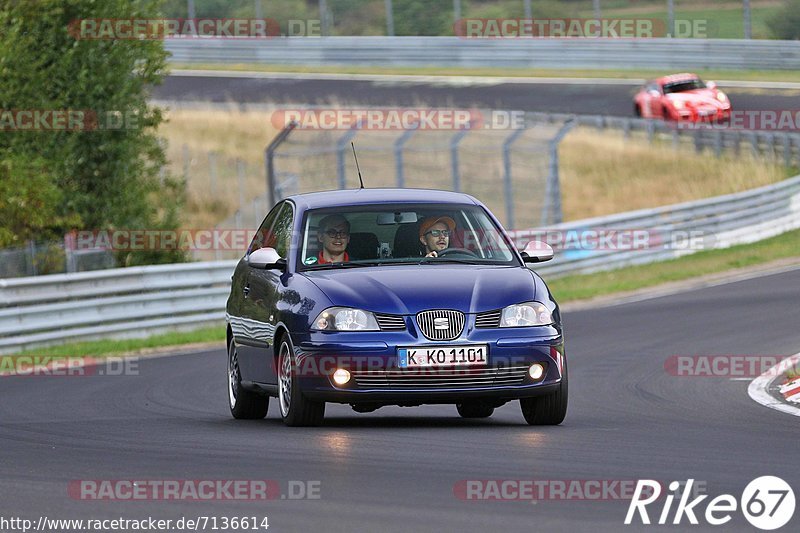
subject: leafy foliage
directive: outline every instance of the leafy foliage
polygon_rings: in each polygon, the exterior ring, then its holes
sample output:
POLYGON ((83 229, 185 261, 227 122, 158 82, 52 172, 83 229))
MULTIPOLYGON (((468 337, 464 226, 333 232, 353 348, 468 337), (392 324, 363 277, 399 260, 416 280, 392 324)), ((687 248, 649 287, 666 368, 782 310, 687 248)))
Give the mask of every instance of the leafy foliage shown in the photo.
MULTIPOLYGON (((24 1, 0 0, 0 77, 0 110, 77 111, 87 118, 76 130, 51 128, 4 132, 0 136, 0 154, 3 198, 0 209, 0 246, 32 237, 60 239, 70 229, 159 228, 175 225, 183 185, 158 174, 166 159, 155 130, 163 120, 161 111, 147 104, 148 87, 161 82, 164 75, 166 55, 161 41, 96 39, 77 39, 68 29, 70 22, 84 18, 149 19, 159 16, 157 0, 51 0, 24 1)), ((125 263, 134 264, 140 261, 173 261, 181 258, 172 253, 152 257, 125 257, 125 263)))

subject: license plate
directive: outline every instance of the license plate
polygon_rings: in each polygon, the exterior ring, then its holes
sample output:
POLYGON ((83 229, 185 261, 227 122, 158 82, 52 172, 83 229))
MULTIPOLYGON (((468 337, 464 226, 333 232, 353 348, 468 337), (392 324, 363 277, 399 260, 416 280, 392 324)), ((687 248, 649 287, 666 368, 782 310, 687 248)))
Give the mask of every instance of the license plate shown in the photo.
POLYGON ((487 366, 487 345, 470 345, 468 346, 437 346, 413 348, 398 348, 398 368, 442 368, 460 366, 487 366))

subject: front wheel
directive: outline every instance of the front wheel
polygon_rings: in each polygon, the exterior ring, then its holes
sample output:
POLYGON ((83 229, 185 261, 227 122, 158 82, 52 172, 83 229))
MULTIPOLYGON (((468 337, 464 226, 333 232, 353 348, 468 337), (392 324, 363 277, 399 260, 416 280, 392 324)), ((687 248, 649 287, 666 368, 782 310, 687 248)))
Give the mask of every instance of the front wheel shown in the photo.
POLYGON ((267 415, 269 404, 269 398, 247 390, 242 387, 240 369, 238 361, 238 353, 237 348, 232 338, 228 350, 228 391, 229 405, 232 416, 237 419, 262 419, 267 415))
POLYGON ((297 367, 288 335, 284 335, 280 341, 277 367, 278 371, 278 387, 280 412, 284 423, 288 426, 317 426, 323 422, 325 409, 325 403, 310 400, 303 396, 298 383, 297 367))
POLYGON ((530 425, 557 425, 562 423, 566 414, 568 402, 568 379, 566 359, 564 359, 562 380, 557 390, 551 394, 537 397, 520 399, 521 410, 526 422, 530 425))

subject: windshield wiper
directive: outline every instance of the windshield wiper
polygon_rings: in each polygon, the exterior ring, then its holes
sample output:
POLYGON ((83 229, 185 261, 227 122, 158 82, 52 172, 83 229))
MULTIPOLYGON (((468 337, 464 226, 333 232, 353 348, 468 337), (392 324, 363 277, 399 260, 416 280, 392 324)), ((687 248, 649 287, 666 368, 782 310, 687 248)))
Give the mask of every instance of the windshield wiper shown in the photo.
POLYGON ((419 264, 451 263, 464 264, 476 265, 487 264, 481 261, 473 259, 443 258, 432 257, 425 257, 420 260, 419 264))

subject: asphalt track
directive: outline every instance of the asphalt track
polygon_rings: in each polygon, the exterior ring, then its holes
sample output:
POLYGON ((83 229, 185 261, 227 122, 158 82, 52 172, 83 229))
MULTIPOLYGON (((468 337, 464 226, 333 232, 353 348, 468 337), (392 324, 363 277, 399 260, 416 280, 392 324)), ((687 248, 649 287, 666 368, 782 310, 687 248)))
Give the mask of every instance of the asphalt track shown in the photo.
MULTIPOLYGON (((51 518, 171 518, 203 516, 269 516, 270 531, 612 531, 648 529, 622 526, 627 507, 624 501, 465 501, 454 497, 454 485, 461 480, 510 479, 567 480, 701 480, 712 497, 727 492, 738 498, 748 481, 763 475, 778 475, 800 490, 800 466, 796 456, 800 431, 797 418, 762 407, 748 398, 746 380, 670 376, 664 369, 665 359, 674 354, 793 354, 800 351, 797 311, 800 298, 800 269, 730 284, 601 309, 565 313, 571 396, 567 419, 560 427, 530 427, 525 425, 516 402, 498 409, 490 420, 461 420, 452 406, 384 408, 370 414, 355 414, 348 406, 329 406, 323 428, 287 428, 279 421, 275 399, 265 421, 236 421, 230 418, 226 402, 224 350, 139 361, 139 375, 76 377, 0 377, 0 517, 51 518), (277 479, 285 492, 290 480, 320 480, 320 500, 251 502, 77 501, 67 496, 68 481, 85 479, 277 479)), ((731 522, 716 531, 753 530, 738 511, 731 522)), ((796 530, 799 510, 785 530, 796 530)), ((685 522, 668 530, 689 530, 685 522)))
MULTIPOLYGON (((153 96, 156 100, 250 104, 269 103, 283 105, 307 105, 420 106, 468 108, 472 107, 562 113, 597 114, 620 116, 633 116, 632 97, 640 85, 635 83, 592 84, 582 83, 517 83, 418 81, 395 79, 366 80, 308 79, 289 77, 231 77, 192 75, 168 76, 162 85, 153 89, 153 96)), ((798 91, 779 89, 727 88, 723 87, 730 96, 735 109, 742 111, 781 110, 798 110, 798 91)))

